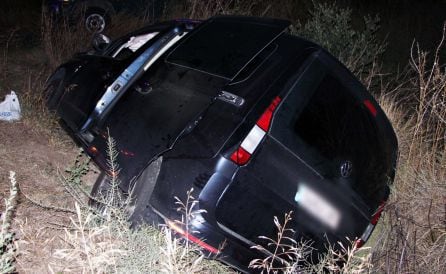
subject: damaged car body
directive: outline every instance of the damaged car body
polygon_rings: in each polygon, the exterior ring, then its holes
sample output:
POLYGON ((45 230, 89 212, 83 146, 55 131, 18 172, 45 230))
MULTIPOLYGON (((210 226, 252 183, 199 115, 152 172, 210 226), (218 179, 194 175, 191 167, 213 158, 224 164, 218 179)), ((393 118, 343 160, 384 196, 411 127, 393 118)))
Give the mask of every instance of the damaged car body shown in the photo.
POLYGON ((116 140, 119 152, 121 190, 132 195, 133 201, 130 219, 133 223, 168 224, 183 237, 196 243, 216 258, 244 272, 250 272, 249 261, 271 255, 262 236, 276 238, 273 217, 292 211, 292 220, 289 225, 295 232, 293 236, 298 242, 302 239, 311 241, 316 250, 323 252, 327 244, 346 243, 346 238, 355 239, 358 246, 367 241, 380 215, 394 177, 397 158, 397 141, 391 125, 378 104, 357 79, 338 61, 318 45, 287 33, 289 22, 284 20, 229 16, 218 16, 205 21, 177 20, 146 27, 108 44, 105 48, 78 55, 59 67, 47 83, 47 106, 59 116, 71 136, 82 145, 102 171, 93 191, 104 186, 107 180, 106 150, 108 134, 116 140), (174 225, 173 220, 181 219, 174 203, 174 196, 183 199, 192 187, 202 213, 197 214, 187 230, 174 225), (251 249, 253 245, 264 245, 265 251, 251 249))

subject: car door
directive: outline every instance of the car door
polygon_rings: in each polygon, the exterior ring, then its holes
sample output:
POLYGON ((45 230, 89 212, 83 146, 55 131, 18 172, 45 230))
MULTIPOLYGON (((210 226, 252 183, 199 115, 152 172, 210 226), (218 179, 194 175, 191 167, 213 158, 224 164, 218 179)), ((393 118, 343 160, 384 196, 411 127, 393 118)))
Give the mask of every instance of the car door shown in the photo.
POLYGON ((370 155, 370 149, 379 150, 373 130, 373 126, 368 125, 370 116, 366 108, 350 95, 352 90, 350 81, 355 81, 345 69, 335 63, 323 61, 332 58, 320 51, 310 57, 304 70, 291 77, 295 79, 283 90, 279 92, 280 103, 274 112, 271 127, 253 153, 248 163, 241 166, 217 204, 216 217, 220 227, 229 234, 237 237, 248 245, 261 244, 266 247, 267 241, 259 236, 275 239, 277 230, 273 223, 274 215, 282 222, 285 213, 292 212, 292 221, 287 225, 296 232, 293 236, 297 240, 303 239, 313 242, 313 247, 322 250, 327 239, 333 243, 360 236, 368 222, 368 207, 354 189, 358 174, 345 174, 345 178, 338 172, 345 163, 354 162, 356 171, 356 165, 364 165, 364 160, 375 161, 381 154, 373 158, 360 156, 360 154, 370 155), (359 147, 358 142, 352 143, 353 150, 343 146, 355 138, 368 143, 370 148, 359 147), (343 136, 344 130, 354 130, 354 134, 343 136), (363 127, 357 132, 355 126, 363 127), (320 114, 317 118, 311 115, 320 114), (359 119, 353 119, 359 114, 359 119))
POLYGON ((119 39, 111 44, 102 52, 96 52, 93 54, 79 54, 67 63, 58 68, 65 70, 65 77, 63 80, 63 85, 52 97, 59 98, 57 104, 57 113, 65 122, 72 131, 78 132, 85 123, 106 91, 107 87, 115 81, 116 77, 126 69, 129 65, 145 48, 150 46, 158 38, 157 34, 164 32, 174 24, 161 24, 146 28, 140 31, 119 39))

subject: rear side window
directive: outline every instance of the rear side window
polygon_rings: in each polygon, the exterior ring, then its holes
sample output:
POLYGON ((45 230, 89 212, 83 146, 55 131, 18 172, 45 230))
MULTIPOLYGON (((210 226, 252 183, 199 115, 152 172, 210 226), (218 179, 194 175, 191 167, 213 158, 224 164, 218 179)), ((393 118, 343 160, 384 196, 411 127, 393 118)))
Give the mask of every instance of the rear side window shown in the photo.
POLYGON ((362 102, 353 93, 363 91, 350 90, 336 78, 327 72, 313 88, 305 94, 298 95, 292 93, 299 93, 299 84, 295 87, 279 110, 276 117, 279 121, 273 125, 272 134, 277 140, 289 148, 296 154, 303 159, 322 175, 335 181, 339 180, 350 185, 372 208, 378 204, 386 187, 391 166, 390 155, 383 144, 381 135, 375 119, 369 112, 362 102), (345 170, 346 165, 350 165, 350 170, 345 170), (299 97, 299 102, 294 101, 299 97), (308 97, 302 100, 302 96, 308 97))

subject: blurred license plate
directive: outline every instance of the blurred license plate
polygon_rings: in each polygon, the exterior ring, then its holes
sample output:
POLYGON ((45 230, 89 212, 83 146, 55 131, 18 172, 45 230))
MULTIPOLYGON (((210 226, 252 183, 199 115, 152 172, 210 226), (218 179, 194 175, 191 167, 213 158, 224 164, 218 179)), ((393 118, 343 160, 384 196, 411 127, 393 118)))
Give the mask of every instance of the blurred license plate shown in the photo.
POLYGON ((303 209, 312 216, 319 221, 334 230, 338 227, 340 220, 340 214, 339 210, 335 207, 321 195, 314 190, 304 185, 299 185, 299 191, 296 193, 295 200, 299 205, 303 209))

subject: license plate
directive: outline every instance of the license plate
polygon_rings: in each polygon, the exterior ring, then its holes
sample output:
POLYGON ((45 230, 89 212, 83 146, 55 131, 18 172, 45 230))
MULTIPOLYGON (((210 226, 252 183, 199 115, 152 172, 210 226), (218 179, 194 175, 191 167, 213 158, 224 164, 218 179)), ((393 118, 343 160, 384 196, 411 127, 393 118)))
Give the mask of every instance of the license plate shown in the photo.
POLYGON ((298 191, 295 196, 295 200, 300 207, 316 219, 329 227, 334 230, 338 228, 341 217, 339 210, 332 205, 329 201, 315 190, 305 185, 300 185, 298 191))

